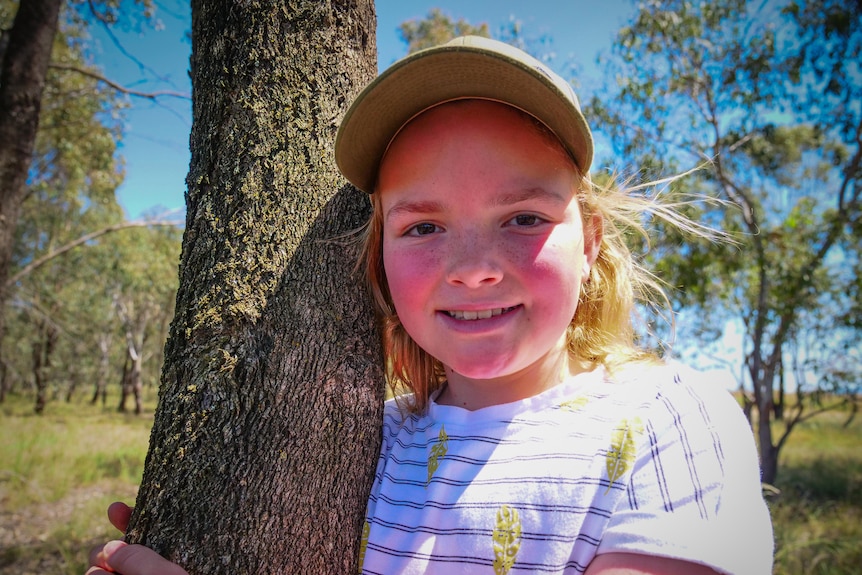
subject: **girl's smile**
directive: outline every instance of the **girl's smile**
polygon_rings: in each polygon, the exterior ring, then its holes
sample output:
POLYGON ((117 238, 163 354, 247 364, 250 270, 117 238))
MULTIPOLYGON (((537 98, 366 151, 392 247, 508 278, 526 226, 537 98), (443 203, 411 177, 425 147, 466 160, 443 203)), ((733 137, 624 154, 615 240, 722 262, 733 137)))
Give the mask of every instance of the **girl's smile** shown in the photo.
POLYGON ((523 308, 519 305, 502 308, 459 311, 446 311, 438 312, 445 316, 440 321, 446 322, 450 329, 463 333, 477 334, 499 329, 509 321, 513 321, 513 316, 523 308))
POLYGON ((472 311, 446 311, 445 313, 454 319, 471 321, 479 319, 486 319, 508 313, 516 309, 516 306, 505 308, 498 308, 486 310, 472 311))
POLYGON ((382 163, 377 188, 383 212, 383 257, 389 289, 401 323, 417 344, 444 364, 450 384, 438 400, 474 408, 526 398, 560 382, 572 371, 565 340, 566 329, 573 318, 584 273, 594 260, 601 231, 600 221, 591 221, 586 242, 577 193, 579 176, 573 164, 553 136, 520 111, 498 103, 480 100, 466 100, 439 105, 415 118, 394 139, 382 163))

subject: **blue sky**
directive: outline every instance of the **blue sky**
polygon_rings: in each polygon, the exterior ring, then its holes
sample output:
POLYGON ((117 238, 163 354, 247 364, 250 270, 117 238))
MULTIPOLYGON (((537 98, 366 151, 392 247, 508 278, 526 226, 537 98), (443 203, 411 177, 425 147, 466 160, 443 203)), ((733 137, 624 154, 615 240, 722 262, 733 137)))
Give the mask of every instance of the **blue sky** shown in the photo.
MULTIPOLYGON (((486 22, 493 36, 512 19, 521 21, 526 39, 544 36, 552 40, 549 47, 557 56, 549 64, 564 76, 571 77, 563 67, 573 61, 579 70, 575 81, 582 101, 589 99, 589 91, 598 85, 600 74, 595 64, 597 54, 608 49, 615 33, 634 11, 628 0, 532 0, 528 2, 509 0, 378 0, 376 4, 378 20, 377 38, 379 67, 384 68, 407 53, 397 30, 402 21, 425 17, 432 8, 439 8, 454 19, 463 18, 474 24, 486 22)), ((125 122, 125 135, 119 150, 125 162, 125 180, 118 192, 118 199, 131 220, 149 212, 182 209, 189 158, 188 137, 191 125, 190 102, 185 99, 162 97, 156 102, 130 97, 125 122)), ((186 35, 190 28, 189 4, 182 0, 155 0, 160 27, 139 32, 117 32, 116 37, 130 57, 122 52, 105 33, 95 30, 93 60, 110 79, 132 89, 149 92, 164 91, 190 93, 188 63, 191 47, 186 35)))

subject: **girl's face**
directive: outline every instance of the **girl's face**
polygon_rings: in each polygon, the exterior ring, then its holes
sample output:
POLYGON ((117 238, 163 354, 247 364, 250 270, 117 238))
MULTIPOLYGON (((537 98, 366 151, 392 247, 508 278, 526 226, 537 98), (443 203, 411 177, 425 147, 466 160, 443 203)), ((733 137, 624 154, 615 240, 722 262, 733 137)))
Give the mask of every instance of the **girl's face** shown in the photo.
POLYGON ((383 216, 383 261, 391 297, 401 323, 416 343, 444 365, 449 384, 438 401, 476 408, 527 398, 561 382, 573 369, 566 350, 565 334, 577 308, 580 285, 596 255, 601 228, 600 221, 591 222, 587 240, 576 193, 579 175, 559 144, 519 111, 497 102, 466 100, 437 106, 411 121, 393 141, 381 165, 377 188, 383 216))

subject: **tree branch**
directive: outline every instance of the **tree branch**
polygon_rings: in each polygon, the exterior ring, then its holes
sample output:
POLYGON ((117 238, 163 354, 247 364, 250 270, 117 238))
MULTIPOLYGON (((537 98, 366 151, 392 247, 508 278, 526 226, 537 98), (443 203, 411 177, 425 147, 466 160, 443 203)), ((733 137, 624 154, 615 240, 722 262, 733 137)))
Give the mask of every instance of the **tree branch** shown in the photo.
POLYGON ((111 26, 116 23, 116 15, 104 13, 98 11, 93 0, 88 0, 89 7, 93 15, 100 24, 116 48, 125 56, 136 64, 141 71, 146 71, 163 81, 167 81, 155 71, 126 50, 114 33, 111 26))
POLYGON ((48 68, 75 72, 104 83, 113 89, 128 95, 155 100, 161 96, 167 96, 190 100, 191 96, 185 93, 171 91, 143 92, 124 87, 110 80, 99 74, 88 69, 72 65, 51 63, 48 68))
MULTIPOLYGON (((857 148, 855 155, 844 171, 844 177, 837 195, 837 211, 838 217, 832 220, 821 245, 812 255, 809 261, 799 268, 798 281, 796 288, 790 297, 784 313, 780 315, 777 329, 773 341, 773 352, 770 361, 776 361, 781 352, 785 340, 798 314, 798 310, 812 285, 815 270, 822 266, 827 254, 841 236, 844 226, 853 221, 858 215, 858 195, 854 194, 848 201, 846 195, 848 190, 855 178, 862 160, 862 148, 857 148)), ((856 134, 862 134, 862 123, 860 123, 856 134)))
POLYGON ((862 121, 857 125, 856 134, 856 151, 852 160, 849 162, 844 171, 844 180, 839 192, 838 203, 838 211, 843 214, 851 208, 858 207, 857 203, 859 199, 859 187, 854 185, 854 191, 851 198, 848 203, 846 199, 847 191, 851 183, 858 180, 858 176, 862 162, 862 121))
POLYGON ((125 229, 139 227, 162 226, 174 226, 178 224, 174 221, 166 220, 160 221, 138 221, 124 222, 105 227, 80 237, 75 240, 45 254, 41 257, 33 261, 7 280, 4 288, 8 289, 22 278, 29 274, 49 261, 87 242, 106 234, 125 229))

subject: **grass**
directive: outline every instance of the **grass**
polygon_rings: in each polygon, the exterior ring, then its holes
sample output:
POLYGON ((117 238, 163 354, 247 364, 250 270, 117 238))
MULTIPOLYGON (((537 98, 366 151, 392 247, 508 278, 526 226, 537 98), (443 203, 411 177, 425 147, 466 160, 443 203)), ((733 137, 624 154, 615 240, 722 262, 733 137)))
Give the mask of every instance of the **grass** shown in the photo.
POLYGON ((780 456, 779 473, 776 484, 781 493, 770 501, 776 541, 774 574, 850 575, 859 573, 862 562, 862 442, 862 422, 858 418, 845 428, 846 413, 827 413, 802 424, 794 430, 780 456))
MULTIPOLYGON (((84 573, 89 547, 119 535, 106 521, 104 510, 116 498, 132 502, 141 477, 152 419, 154 397, 147 397, 145 415, 140 416, 117 414, 111 399, 107 408, 86 403, 50 403, 44 416, 33 415, 30 400, 10 396, 0 407, 0 536, 0 575, 67 575, 84 573), (31 532, 23 541, 9 542, 3 530, 16 529, 31 532)), ((844 428, 845 414, 826 414, 799 425, 782 452, 776 485, 780 493, 769 497, 776 543, 774 575, 849 575, 859 573, 862 557, 862 420, 844 428)))
POLYGON ((135 483, 140 482, 153 414, 137 416, 117 413, 114 408, 105 408, 84 403, 49 403, 48 413, 40 416, 33 414, 30 405, 16 398, 0 406, 0 427, 5 441, 0 445, 0 469, 0 499, 5 507, 14 509, 34 503, 53 503, 67 495, 74 488, 107 480, 135 483))
POLYGON ((137 486, 141 479, 152 421, 153 398, 147 398, 148 410, 142 415, 121 414, 116 411, 114 398, 109 398, 109 406, 92 405, 84 401, 49 403, 44 415, 35 415, 29 398, 10 396, 0 407, 0 510, 0 574, 81 574, 85 570, 89 548, 96 544, 118 536, 105 517, 105 509, 110 502, 119 499, 133 502, 137 486))

